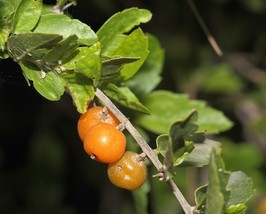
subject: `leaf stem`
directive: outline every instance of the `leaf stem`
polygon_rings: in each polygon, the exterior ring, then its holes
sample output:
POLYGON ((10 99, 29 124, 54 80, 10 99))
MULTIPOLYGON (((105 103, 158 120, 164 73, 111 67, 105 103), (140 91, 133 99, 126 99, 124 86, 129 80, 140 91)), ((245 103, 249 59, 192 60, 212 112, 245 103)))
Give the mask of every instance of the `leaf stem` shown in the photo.
MULTIPOLYGON (((114 114, 116 115, 116 116, 136 141, 138 143, 142 150, 147 156, 159 172, 163 172, 163 165, 155 154, 152 149, 131 123, 124 115, 112 102, 99 88, 96 88, 95 93, 96 97, 114 114)), ((170 179, 166 181, 166 182, 179 202, 183 209, 186 214, 193 214, 192 208, 188 203, 176 185, 172 179, 170 179)))

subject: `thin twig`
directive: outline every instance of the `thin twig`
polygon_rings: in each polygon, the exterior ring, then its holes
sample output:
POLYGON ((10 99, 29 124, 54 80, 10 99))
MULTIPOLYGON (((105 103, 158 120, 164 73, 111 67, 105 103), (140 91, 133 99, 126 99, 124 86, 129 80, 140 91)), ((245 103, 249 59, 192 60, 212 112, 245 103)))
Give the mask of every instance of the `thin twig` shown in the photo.
POLYGON ((209 42, 212 47, 217 55, 221 57, 222 55, 223 57, 223 53, 213 36, 211 34, 203 20, 196 7, 193 1, 194 0, 187 0, 187 2, 195 16, 201 27, 203 31, 206 35, 209 42))
MULTIPOLYGON (((98 98, 112 113, 116 115, 116 116, 125 127, 132 136, 136 141, 138 143, 142 150, 147 156, 159 172, 163 172, 163 165, 159 160, 151 148, 148 144, 135 128, 128 119, 124 115, 112 102, 101 90, 97 88, 95 91, 95 94, 98 98)), ((181 206, 186 214, 193 214, 192 208, 188 203, 176 185, 172 179, 170 179, 166 181, 166 182, 179 202, 181 206)))
POLYGON ((172 179, 170 179, 165 183, 167 183, 169 187, 172 191, 175 196, 178 200, 183 209, 186 214, 193 214, 193 209, 188 203, 181 192, 172 179))

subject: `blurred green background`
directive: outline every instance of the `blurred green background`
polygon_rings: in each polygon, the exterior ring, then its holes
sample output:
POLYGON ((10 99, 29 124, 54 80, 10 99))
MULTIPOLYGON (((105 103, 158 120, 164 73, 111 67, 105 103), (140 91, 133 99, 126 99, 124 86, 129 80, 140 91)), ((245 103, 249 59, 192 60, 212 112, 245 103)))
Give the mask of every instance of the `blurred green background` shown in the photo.
MULTIPOLYGON (((132 0, 78 0, 78 5, 67 10, 70 15, 88 24, 95 32, 113 14, 126 8, 137 7, 149 9, 153 14, 153 19, 149 23, 142 25, 142 29, 158 37, 165 52, 165 64, 159 88, 181 93, 188 93, 191 98, 207 100, 208 104, 223 111, 235 124, 232 129, 213 138, 223 143, 223 156, 228 170, 242 170, 254 179, 256 194, 250 203, 248 213, 266 214, 266 71, 266 0, 217 0, 195 1, 196 6, 224 53, 224 57, 219 57, 214 53, 186 1, 132 0)), ((27 213, 57 213, 76 214, 94 213, 101 214, 138 213, 131 193, 112 186, 106 177, 106 166, 90 160, 83 150, 82 144, 77 135, 76 124, 79 116, 69 96, 65 94, 59 102, 50 102, 41 97, 32 87, 28 87, 18 66, 10 60, 0 60, 0 177, 0 214, 27 213)), ((172 213, 182 213, 175 199, 165 184, 149 177, 152 192, 148 194, 148 209, 151 214, 172 213)), ((204 170, 180 169, 175 179, 189 201, 193 203, 193 191, 200 184, 204 170)), ((43 2, 53 4, 54 0, 43 2)), ((150 139, 157 137, 151 134, 150 139)))

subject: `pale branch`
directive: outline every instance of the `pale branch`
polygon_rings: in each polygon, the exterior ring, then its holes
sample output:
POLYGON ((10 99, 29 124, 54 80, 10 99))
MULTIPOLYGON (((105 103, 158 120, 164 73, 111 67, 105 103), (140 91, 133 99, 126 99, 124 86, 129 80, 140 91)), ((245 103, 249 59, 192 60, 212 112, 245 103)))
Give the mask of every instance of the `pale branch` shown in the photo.
POLYGON ((130 122, 123 114, 112 102, 101 90, 97 88, 95 92, 95 94, 101 101, 112 113, 116 115, 116 116, 129 132, 139 145, 143 151, 147 156, 153 164, 157 169, 159 171, 161 171, 163 167, 163 166, 156 156, 153 151, 143 138, 135 128, 130 122))
POLYGON ((216 41, 214 37, 211 34, 209 30, 204 22, 195 5, 193 1, 194 0, 187 0, 187 2, 193 13, 194 13, 195 17, 199 23, 204 33, 205 33, 210 44, 213 49, 218 56, 223 56, 223 53, 216 41))
MULTIPOLYGON (((98 87, 95 91, 96 96, 102 103, 104 105, 116 116, 128 131, 136 141, 141 148, 142 150, 150 160, 159 172, 163 172, 163 165, 155 154, 151 147, 148 144, 145 140, 131 123, 128 118, 127 119, 124 115, 113 103, 98 87)), ((193 214, 192 208, 188 203, 184 197, 181 192, 172 179, 170 179, 166 181, 166 182, 179 202, 185 213, 186 214, 193 214)))

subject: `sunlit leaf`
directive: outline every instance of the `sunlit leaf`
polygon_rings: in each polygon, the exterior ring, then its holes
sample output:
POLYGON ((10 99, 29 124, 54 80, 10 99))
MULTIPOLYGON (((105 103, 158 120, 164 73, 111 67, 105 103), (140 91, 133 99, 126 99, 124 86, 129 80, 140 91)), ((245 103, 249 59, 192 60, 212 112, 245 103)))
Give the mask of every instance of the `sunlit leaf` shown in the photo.
POLYGON ((143 96, 151 92, 160 82, 162 78, 161 75, 160 75, 163 69, 164 57, 164 52, 160 45, 160 44, 156 37, 155 37, 150 34, 148 34, 148 49, 150 53, 149 54, 144 63, 136 74, 124 83, 131 89, 131 90, 139 96, 143 96))
POLYGON ((75 66, 76 71, 85 76, 93 81, 95 87, 96 87, 101 77, 101 70, 102 66, 100 57, 96 54, 92 52, 87 52, 86 55, 82 56, 76 63, 76 68, 75 66))
POLYGON ((32 64, 24 62, 21 62, 20 65, 24 74, 29 80, 33 81, 33 85, 36 90, 43 96, 47 99, 53 101, 59 100, 60 98, 63 94, 65 90, 61 77, 54 71, 45 72, 45 73, 32 64))
POLYGON ((65 88, 71 96, 76 107, 78 112, 80 113, 84 113, 86 112, 88 107, 88 103, 94 98, 94 88, 92 82, 92 81, 80 74, 75 72, 64 72, 59 75, 63 78, 65 88))
POLYGON ((89 26, 76 19, 72 19, 65 15, 61 14, 44 14, 46 15, 42 15, 40 20, 38 24, 34 30, 34 32, 45 33, 54 34, 58 34, 64 37, 64 38, 68 37, 72 35, 76 35, 78 37, 78 41, 83 44, 86 45, 90 45, 94 44, 97 40, 97 36, 89 26))
MULTIPOLYGON (((8 1, 4 0, 0 0, 0 58, 1 56, 1 51, 4 51, 5 47, 5 44, 8 38, 9 34, 11 30, 12 18, 11 19, 12 14, 15 9, 13 5, 8 1)), ((4 55, 1 57, 5 58, 4 55)))
POLYGON ((22 0, 17 9, 15 15, 13 26, 13 33, 17 34, 18 33, 23 33, 31 31, 35 26, 39 20, 42 10, 42 0, 22 0))
POLYGON ((64 67, 65 68, 69 70, 74 70, 76 68, 76 64, 80 59, 89 54, 95 53, 93 54, 99 55, 99 50, 100 48, 98 43, 95 43, 95 44, 89 47, 86 47, 82 46, 78 48, 72 53, 71 54, 69 58, 64 60, 63 61, 62 63, 64 67))
POLYGON ((148 51, 148 40, 146 36, 142 31, 139 27, 138 29, 134 30, 130 35, 121 35, 119 41, 112 41, 114 42, 113 46, 104 52, 101 53, 109 57, 115 57, 117 56, 123 58, 138 58, 140 59, 135 62, 133 62, 129 64, 124 65, 120 72, 120 79, 122 80, 126 80, 133 76, 144 62, 149 52, 148 51))
POLYGON ((143 63, 146 58, 148 54, 148 39, 144 34, 141 29, 138 28, 129 34, 127 33, 134 28, 133 27, 137 26, 141 23, 144 23, 150 20, 152 14, 148 11, 143 9, 134 8, 130 8, 123 11, 114 15, 101 27, 97 33, 100 42, 102 46, 101 54, 104 56, 138 57, 141 58, 136 62, 125 65, 121 71, 121 79, 124 80, 128 79, 134 75, 138 70, 143 63))
POLYGON ((110 55, 105 53, 110 52, 106 50, 110 48, 114 49, 115 44, 114 41, 116 41, 116 37, 118 37, 122 34, 127 33, 136 26, 137 26, 141 23, 145 23, 149 21, 151 18, 151 14, 148 10, 135 8, 130 8, 115 14, 104 23, 101 28, 97 31, 97 35, 102 45, 102 53, 105 55, 110 55))

